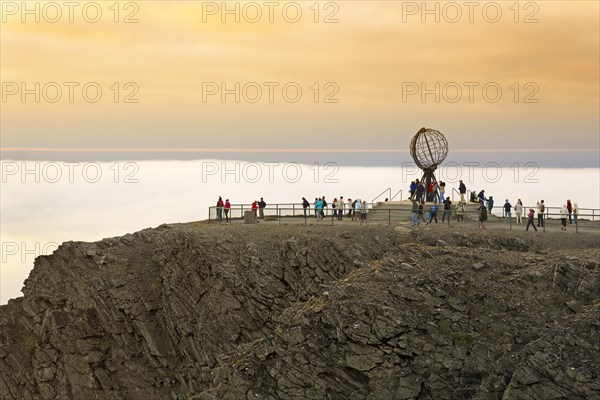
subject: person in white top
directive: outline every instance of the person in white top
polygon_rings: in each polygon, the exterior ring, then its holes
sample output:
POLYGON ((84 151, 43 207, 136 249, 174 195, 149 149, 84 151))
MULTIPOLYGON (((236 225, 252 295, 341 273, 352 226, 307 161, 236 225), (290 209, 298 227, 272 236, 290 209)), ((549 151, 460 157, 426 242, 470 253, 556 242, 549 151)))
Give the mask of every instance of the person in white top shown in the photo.
POLYGON ((567 217, 568 219, 569 213, 566 204, 564 204, 560 212, 561 220, 561 231, 566 231, 567 229, 567 225, 566 227, 567 221, 567 217))
POLYGON ((522 222, 523 204, 521 200, 522 199, 518 199, 514 207, 514 209, 516 216, 516 222, 519 224, 523 223, 522 222))
POLYGON ((345 205, 343 196, 340 196, 340 198, 337 204, 338 212, 338 220, 342 220, 345 208, 345 205))

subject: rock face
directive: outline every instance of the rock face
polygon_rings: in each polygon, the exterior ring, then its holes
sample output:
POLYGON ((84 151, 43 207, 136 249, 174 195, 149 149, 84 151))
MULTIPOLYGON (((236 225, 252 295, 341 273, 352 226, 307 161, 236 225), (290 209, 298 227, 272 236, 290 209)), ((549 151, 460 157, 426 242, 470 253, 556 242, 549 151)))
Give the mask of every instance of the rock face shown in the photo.
POLYGON ((415 231, 375 226, 321 227, 249 225, 219 226, 191 224, 168 225, 94 243, 66 242, 52 255, 38 258, 23 290, 25 296, 0 307, 0 399, 413 399, 600 399, 600 253, 596 238, 573 241, 573 250, 564 240, 560 251, 533 237, 502 233, 448 233, 439 229, 415 231))

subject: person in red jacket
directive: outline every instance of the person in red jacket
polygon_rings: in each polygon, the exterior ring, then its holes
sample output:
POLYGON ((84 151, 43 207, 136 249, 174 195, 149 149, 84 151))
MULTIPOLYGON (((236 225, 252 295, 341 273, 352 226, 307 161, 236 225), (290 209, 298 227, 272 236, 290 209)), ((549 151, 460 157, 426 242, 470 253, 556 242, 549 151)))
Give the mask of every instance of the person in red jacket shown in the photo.
POLYGON ((226 199, 225 201, 224 210, 225 214, 226 222, 229 222, 229 212, 231 208, 231 205, 229 199, 226 199))
POLYGON ((568 213, 569 224, 572 224, 572 211, 573 207, 571 201, 569 200, 567 200, 566 206, 568 213))
POLYGON ((252 211, 254 216, 255 222, 257 219, 258 201, 254 201, 252 204, 252 211))

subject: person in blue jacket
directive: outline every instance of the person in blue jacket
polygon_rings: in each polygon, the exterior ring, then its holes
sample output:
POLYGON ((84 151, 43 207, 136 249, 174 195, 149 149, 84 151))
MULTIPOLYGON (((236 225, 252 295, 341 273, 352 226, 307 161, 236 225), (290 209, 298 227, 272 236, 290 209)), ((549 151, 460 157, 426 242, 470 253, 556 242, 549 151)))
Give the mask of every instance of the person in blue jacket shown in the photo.
POLYGON ((437 201, 434 201, 430 209, 430 218, 426 225, 430 224, 433 221, 431 220, 435 220, 436 225, 438 223, 437 218, 437 214, 438 208, 437 201))

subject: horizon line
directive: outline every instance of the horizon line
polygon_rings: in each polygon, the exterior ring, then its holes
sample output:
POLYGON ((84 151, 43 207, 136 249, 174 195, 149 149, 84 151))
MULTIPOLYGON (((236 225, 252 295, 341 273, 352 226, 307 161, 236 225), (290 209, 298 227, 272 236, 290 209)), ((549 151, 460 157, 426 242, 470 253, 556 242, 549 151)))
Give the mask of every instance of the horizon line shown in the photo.
MULTIPOLYGON (((0 147, 0 152, 22 152, 24 151, 33 152, 117 152, 124 153, 129 152, 152 153, 409 153, 409 149, 384 149, 380 148, 366 149, 338 148, 319 149, 303 148, 128 148, 124 147, 104 148, 99 147, 73 148, 68 148, 58 147, 54 148, 20 147, 0 147)), ((565 152, 573 153, 584 152, 600 152, 600 148, 502 148, 498 149, 466 148, 459 148, 451 151, 461 153, 481 152, 490 153, 542 153, 565 152)))

